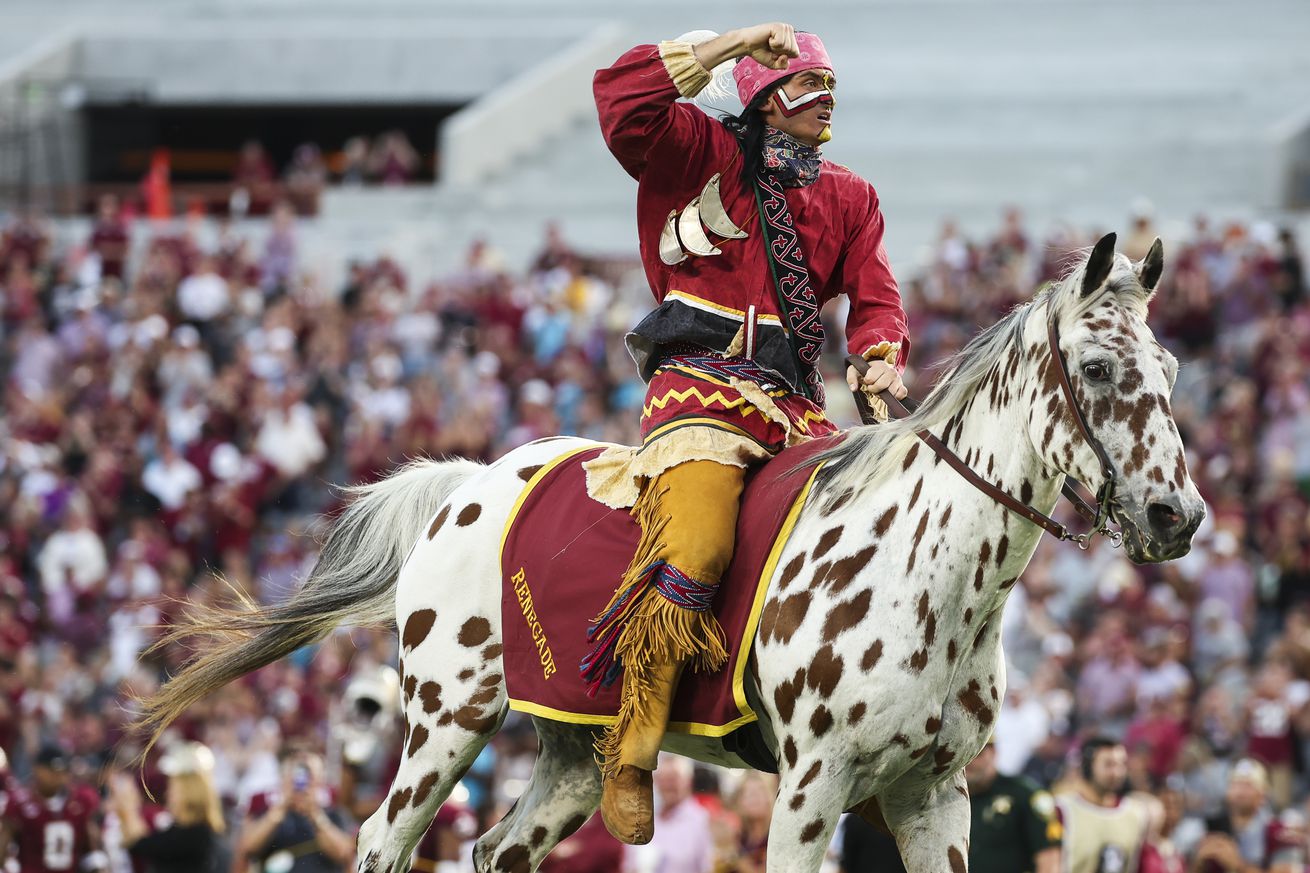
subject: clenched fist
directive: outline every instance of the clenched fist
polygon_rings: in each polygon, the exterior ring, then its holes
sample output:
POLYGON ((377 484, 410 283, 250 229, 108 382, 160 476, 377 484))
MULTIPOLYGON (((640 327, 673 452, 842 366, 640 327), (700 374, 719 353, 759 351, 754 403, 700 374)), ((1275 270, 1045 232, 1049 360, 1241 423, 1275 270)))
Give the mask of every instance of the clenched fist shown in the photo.
POLYGON ((775 70, 787 70, 790 59, 799 55, 794 26, 785 23, 775 22, 756 25, 727 32, 696 46, 695 51, 697 59, 705 69, 712 70, 724 61, 739 58, 748 55, 761 64, 775 70))
POLYGON ((748 54, 763 66, 778 70, 786 69, 789 64, 789 59, 800 55, 793 26, 785 23, 770 23, 757 25, 739 30, 739 36, 748 54))
POLYGON ((869 361, 869 368, 861 381, 855 367, 847 367, 847 384, 853 392, 860 386, 870 394, 875 396, 883 390, 890 390, 892 396, 899 400, 906 396, 907 390, 895 368, 883 360, 869 361))

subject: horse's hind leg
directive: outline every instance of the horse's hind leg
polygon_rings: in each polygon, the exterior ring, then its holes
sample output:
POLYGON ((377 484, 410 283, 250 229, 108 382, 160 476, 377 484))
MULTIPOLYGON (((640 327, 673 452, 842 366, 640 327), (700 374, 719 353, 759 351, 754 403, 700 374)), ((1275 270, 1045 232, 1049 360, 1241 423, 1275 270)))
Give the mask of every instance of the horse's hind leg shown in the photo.
POLYGON ((408 869, 409 857, 447 796, 503 722, 507 707, 499 640, 490 638, 487 627, 468 628, 477 618, 465 623, 463 634, 428 633, 434 626, 440 632, 445 621, 430 610, 419 610, 403 623, 405 639, 402 644, 406 660, 402 682, 406 727, 401 763, 384 803, 360 828, 358 843, 358 867, 361 873, 388 873, 408 869), (441 665, 441 674, 426 674, 420 664, 441 665), (423 643, 421 655, 415 651, 423 643))
POLYGON ((433 820, 437 811, 503 721, 505 708, 490 713, 486 721, 475 730, 449 722, 442 724, 435 713, 425 720, 412 720, 406 734, 402 762, 384 802, 361 826, 358 838, 357 862, 360 873, 393 873, 410 869, 408 863, 414 849, 433 820))
POLYGON ((556 845, 583 825, 599 806, 601 788, 600 773, 594 759, 594 732, 587 728, 533 718, 540 744, 538 755, 527 787, 507 816, 479 840, 474 851, 474 866, 477 873, 500 871, 527 873, 534 870, 556 845))

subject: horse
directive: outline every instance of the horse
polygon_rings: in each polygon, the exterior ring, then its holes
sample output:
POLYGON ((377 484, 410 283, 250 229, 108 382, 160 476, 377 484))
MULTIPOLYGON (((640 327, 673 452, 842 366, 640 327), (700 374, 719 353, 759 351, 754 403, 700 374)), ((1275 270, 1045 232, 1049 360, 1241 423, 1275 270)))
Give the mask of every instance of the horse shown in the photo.
MULTIPOLYGON (((988 482, 1040 512, 1051 513, 1067 475, 1101 491, 1131 561, 1155 563, 1184 555, 1204 513, 1168 403, 1178 365, 1147 327, 1147 308, 1164 266, 1159 239, 1140 263, 1115 252, 1111 233, 1069 271, 966 344, 924 403, 906 419, 854 428, 817 458, 823 464, 773 573, 754 643, 751 689, 781 779, 767 849, 769 873, 818 871, 842 811, 855 808, 894 836, 908 873, 966 872, 971 811, 963 770, 992 732, 1006 685, 999 624, 1006 597, 1033 554, 1043 530, 977 488, 961 487, 961 474, 920 441, 919 432, 931 432, 988 482)), ((223 684, 321 638, 342 623, 397 622, 407 726, 402 763, 384 802, 358 831, 358 870, 376 873, 404 870, 414 847, 455 785, 502 723, 508 709, 502 658, 500 536, 524 484, 541 465, 589 441, 556 436, 517 448, 487 467, 463 460, 413 462, 383 481, 359 488, 331 531, 304 586, 284 604, 261 608, 248 604, 196 616, 188 629, 214 635, 217 640, 146 703, 140 727, 156 737, 186 706, 223 684)), ((530 782, 512 810, 476 842, 473 859, 479 873, 533 871, 556 844, 581 826, 598 806, 602 782, 592 749, 596 728, 532 717, 541 744, 530 782)), ((668 734, 664 748, 702 761, 725 761, 720 740, 668 734)))

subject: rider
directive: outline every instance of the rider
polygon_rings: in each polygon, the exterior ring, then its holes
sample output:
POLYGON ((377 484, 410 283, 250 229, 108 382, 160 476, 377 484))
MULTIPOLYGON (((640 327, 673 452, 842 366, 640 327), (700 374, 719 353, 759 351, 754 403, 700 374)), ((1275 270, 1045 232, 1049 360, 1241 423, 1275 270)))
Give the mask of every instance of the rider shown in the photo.
MULTIPOLYGON (((639 184, 637 214, 642 262, 659 306, 627 336, 628 347, 649 385, 641 423, 642 447, 610 450, 587 465, 590 494, 611 506, 629 508, 643 530, 636 554, 618 590, 591 630, 593 649, 583 664, 583 676, 597 686, 623 676, 619 719, 596 744, 604 758, 602 814, 611 834, 628 843, 646 843, 653 833, 651 780, 677 679, 688 660, 701 669, 718 669, 727 658, 722 630, 708 608, 729 561, 746 470, 792 444, 836 431, 823 412, 823 385, 816 366, 823 339, 819 308, 839 293, 848 295, 847 348, 870 363, 863 388, 905 396, 901 378, 909 343, 900 295, 883 247, 884 220, 874 188, 847 168, 823 159, 819 146, 830 139, 836 78, 821 39, 780 22, 735 30, 694 44, 687 39, 637 46, 595 76, 594 89, 603 134, 612 153, 639 184), (745 111, 718 121, 677 99, 697 96, 720 64, 736 61, 730 72, 745 111)), ((852 367, 846 379, 853 389, 860 381, 852 367)))

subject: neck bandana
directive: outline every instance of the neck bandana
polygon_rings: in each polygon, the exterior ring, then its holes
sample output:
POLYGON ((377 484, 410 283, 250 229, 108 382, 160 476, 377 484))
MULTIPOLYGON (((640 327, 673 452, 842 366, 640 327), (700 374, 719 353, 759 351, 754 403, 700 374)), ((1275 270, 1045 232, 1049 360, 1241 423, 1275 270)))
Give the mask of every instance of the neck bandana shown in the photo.
POLYGON ((822 156, 820 148, 805 145, 788 134, 766 125, 763 148, 763 169, 784 187, 803 187, 814 182, 819 175, 822 156))

